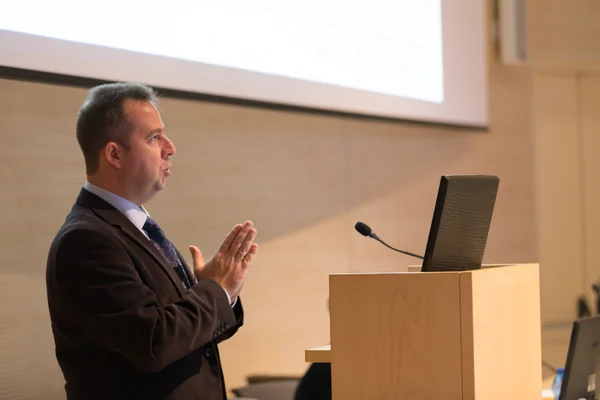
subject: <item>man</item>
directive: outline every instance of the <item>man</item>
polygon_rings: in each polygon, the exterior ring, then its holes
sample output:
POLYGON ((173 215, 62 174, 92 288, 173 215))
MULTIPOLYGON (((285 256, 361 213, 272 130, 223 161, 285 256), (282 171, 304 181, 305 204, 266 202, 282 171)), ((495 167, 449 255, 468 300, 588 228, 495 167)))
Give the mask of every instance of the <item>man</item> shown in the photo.
POLYGON ((225 388, 217 344, 231 337, 243 323, 243 308, 239 297, 248 270, 257 252, 256 231, 250 221, 236 225, 223 242, 214 257, 205 263, 199 248, 189 246, 193 260, 193 271, 142 206, 165 187, 167 178, 171 175, 171 158, 177 150, 166 135, 154 92, 146 86, 128 83, 99 85, 91 90, 78 115, 76 128, 78 141, 85 159, 87 180, 63 226, 59 230, 50 248, 47 266, 47 294, 57 359, 66 381, 65 387, 68 400, 169 399, 225 399, 225 388))

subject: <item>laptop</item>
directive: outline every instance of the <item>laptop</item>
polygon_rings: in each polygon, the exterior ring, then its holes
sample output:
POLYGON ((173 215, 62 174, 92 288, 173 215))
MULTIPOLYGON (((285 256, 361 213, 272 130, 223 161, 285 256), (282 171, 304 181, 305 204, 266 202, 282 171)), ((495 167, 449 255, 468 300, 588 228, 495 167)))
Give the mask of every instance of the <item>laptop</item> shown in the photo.
POLYGON ((600 378, 600 314, 580 318, 574 321, 572 329, 560 394, 558 400, 562 400, 597 399, 600 393, 596 388, 600 388, 598 379, 600 378))
POLYGON ((457 271, 472 270, 481 268, 499 185, 499 177, 490 175, 453 175, 441 177, 433 216, 421 271, 457 271))

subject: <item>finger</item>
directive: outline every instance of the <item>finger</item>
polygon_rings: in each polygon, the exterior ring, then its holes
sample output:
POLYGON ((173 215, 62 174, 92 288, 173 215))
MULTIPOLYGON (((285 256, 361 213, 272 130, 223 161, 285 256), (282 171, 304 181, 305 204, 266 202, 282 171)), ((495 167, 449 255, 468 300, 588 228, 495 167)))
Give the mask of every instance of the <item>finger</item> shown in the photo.
POLYGON ((193 261, 193 264, 195 268, 200 268, 204 266, 205 262, 202 253, 198 247, 192 245, 188 247, 191 253, 193 261))
POLYGON ((254 243, 250 246, 250 247, 249 251, 243 259, 243 265, 246 266, 250 265, 253 261, 254 258, 257 253, 258 248, 258 244, 254 243))
POLYGON ((230 234, 228 237, 229 241, 227 241, 228 247, 223 246, 224 251, 231 254, 231 249, 236 246, 236 242, 244 239, 239 239, 245 237, 248 227, 251 227, 252 223, 248 221, 243 224, 238 224, 230 234))
POLYGON ((227 255, 233 258, 235 257, 243 243, 248 233, 252 227, 252 221, 246 221, 242 228, 232 242, 227 253, 227 255))
POLYGON ((255 238, 257 233, 256 229, 252 228, 248 231, 248 233, 244 241, 237 254, 236 253, 236 258, 240 259, 240 260, 244 258, 244 257, 248 252, 255 238))
POLYGON ((223 255, 228 252, 234 240, 242 229, 242 225, 240 224, 236 224, 232 230, 226 237, 222 243, 218 251, 218 254, 222 256, 223 255))

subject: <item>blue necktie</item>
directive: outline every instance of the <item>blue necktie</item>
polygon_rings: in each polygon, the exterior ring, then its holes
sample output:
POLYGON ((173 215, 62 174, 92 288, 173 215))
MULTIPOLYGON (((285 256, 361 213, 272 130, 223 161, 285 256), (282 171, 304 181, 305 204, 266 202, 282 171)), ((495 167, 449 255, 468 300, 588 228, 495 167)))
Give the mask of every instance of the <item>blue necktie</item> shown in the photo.
POLYGON ((195 278, 189 277, 186 273, 173 244, 167 239, 163 231, 155 221, 148 216, 142 229, 146 232, 157 249, 163 254, 165 258, 175 271, 181 280, 185 288, 188 289, 196 282, 190 282, 195 278))

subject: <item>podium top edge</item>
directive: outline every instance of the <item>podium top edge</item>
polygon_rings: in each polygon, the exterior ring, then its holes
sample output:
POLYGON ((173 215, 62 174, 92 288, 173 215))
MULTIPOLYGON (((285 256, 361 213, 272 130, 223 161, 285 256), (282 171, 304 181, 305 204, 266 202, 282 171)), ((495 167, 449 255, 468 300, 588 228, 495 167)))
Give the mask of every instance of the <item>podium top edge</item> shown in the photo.
POLYGON ((401 275, 425 273, 430 274, 460 274, 475 273, 479 271, 491 270, 498 268, 512 268, 532 266, 539 267, 539 263, 521 263, 519 264, 484 264, 480 269, 456 271, 431 271, 423 272, 420 265, 410 265, 406 271, 382 271, 346 272, 341 272, 329 273, 329 276, 375 275, 401 275))

